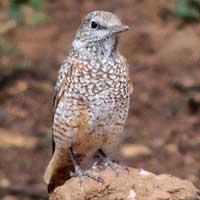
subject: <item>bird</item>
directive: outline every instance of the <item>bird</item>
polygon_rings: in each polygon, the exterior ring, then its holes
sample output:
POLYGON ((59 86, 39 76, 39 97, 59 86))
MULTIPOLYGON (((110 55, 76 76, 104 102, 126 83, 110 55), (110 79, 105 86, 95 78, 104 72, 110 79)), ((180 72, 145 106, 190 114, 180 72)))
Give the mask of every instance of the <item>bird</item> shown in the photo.
POLYGON ((104 162, 108 164, 113 170, 117 169, 119 165, 115 163, 106 155, 106 151, 117 144, 124 133, 124 127, 127 120, 130 101, 130 95, 134 89, 130 79, 129 70, 129 66, 124 56, 121 55, 118 49, 118 39, 120 33, 128 31, 129 27, 122 24, 121 20, 113 13, 106 11, 92 11, 86 15, 76 33, 67 57, 62 64, 58 73, 58 78, 55 87, 55 94, 53 108, 53 126, 52 130, 53 150, 53 154, 44 174, 44 180, 48 186, 48 192, 51 193, 57 187, 61 185, 72 176, 78 176, 81 180, 86 176, 101 182, 100 177, 95 176, 90 169, 85 171, 80 167, 80 163, 87 157, 95 153, 99 154, 104 162))

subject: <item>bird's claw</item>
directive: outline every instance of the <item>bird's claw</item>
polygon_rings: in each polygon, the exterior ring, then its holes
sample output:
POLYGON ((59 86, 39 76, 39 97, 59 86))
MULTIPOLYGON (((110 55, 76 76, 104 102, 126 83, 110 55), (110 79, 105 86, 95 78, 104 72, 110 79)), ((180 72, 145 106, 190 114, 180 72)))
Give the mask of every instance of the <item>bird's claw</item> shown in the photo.
POLYGON ((70 175, 72 177, 79 177, 80 181, 80 185, 82 185, 82 184, 84 177, 88 177, 102 184, 104 184, 104 182, 103 178, 100 178, 102 177, 96 175, 92 173, 92 170, 88 170, 84 171, 79 167, 76 167, 75 170, 75 172, 71 172, 70 175))
POLYGON ((125 171, 129 172, 128 168, 119 164, 114 162, 109 159, 108 158, 105 162, 105 165, 110 167, 115 174, 117 176, 118 176, 120 171, 123 170, 127 170, 125 171))

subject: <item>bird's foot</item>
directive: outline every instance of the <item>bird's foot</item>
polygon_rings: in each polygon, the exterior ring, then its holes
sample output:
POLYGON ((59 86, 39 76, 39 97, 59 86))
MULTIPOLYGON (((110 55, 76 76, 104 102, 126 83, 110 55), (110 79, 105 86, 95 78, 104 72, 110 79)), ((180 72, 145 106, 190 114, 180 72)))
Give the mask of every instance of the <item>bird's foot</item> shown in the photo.
POLYGON ((110 167, 115 174, 117 176, 118 176, 120 171, 123 170, 129 171, 128 170, 128 168, 119 164, 115 162, 114 162, 107 157, 104 161, 104 165, 110 167))
POLYGON ((88 170, 84 171, 78 166, 75 166, 75 172, 71 172, 70 175, 72 177, 79 177, 80 181, 80 184, 81 186, 84 179, 84 177, 88 177, 102 184, 104 183, 104 181, 101 177, 94 174, 93 174, 92 170, 88 170))
POLYGON ((80 181, 80 185, 82 185, 82 184, 84 177, 88 177, 100 183, 104 183, 104 180, 100 177, 92 173, 92 171, 94 171, 93 167, 91 170, 89 170, 83 171, 80 167, 75 158, 75 155, 71 146, 70 150, 70 154, 71 160, 74 166, 75 170, 75 172, 71 172, 70 175, 72 177, 79 177, 80 181))
POLYGON ((103 162, 104 166, 106 166, 110 167, 115 174, 117 176, 118 176, 120 171, 123 170, 129 171, 128 170, 128 168, 124 166, 120 165, 115 162, 112 161, 106 154, 102 149, 99 149, 97 153, 100 157, 100 160, 102 164, 103 162))

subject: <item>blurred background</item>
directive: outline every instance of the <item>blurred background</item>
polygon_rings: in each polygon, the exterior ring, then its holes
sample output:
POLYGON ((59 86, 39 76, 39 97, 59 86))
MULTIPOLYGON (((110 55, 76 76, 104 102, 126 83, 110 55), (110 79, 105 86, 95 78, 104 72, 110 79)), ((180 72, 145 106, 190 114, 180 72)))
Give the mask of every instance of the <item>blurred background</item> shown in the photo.
POLYGON ((200 0, 181 0, 177 1, 171 0, 109 0, 53 0, 49 1, 35 0, 0 0, 0 7, 0 199, 6 200, 45 199, 46 193, 46 187, 43 181, 43 173, 51 155, 51 125, 52 102, 54 91, 54 86, 58 70, 63 60, 67 55, 74 35, 81 21, 88 12, 95 10, 106 10, 116 13, 124 23, 131 27, 130 31, 122 35, 120 39, 120 49, 127 59, 130 66, 131 78, 134 84, 134 90, 125 137, 114 156, 129 166, 146 169, 155 173, 166 173, 192 181, 198 188, 200 183, 200 22, 200 0))

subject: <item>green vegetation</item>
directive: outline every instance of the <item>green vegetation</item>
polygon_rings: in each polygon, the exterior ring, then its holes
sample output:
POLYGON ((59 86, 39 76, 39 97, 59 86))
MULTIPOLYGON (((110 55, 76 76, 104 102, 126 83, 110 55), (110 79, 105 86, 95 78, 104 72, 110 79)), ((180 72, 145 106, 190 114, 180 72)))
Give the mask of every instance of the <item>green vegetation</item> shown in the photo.
POLYGON ((30 67, 30 63, 26 60, 21 60, 23 61, 19 61, 19 62, 12 65, 12 69, 15 71, 21 71, 19 70, 29 69, 30 67))
POLYGON ((8 64, 0 63, 0 79, 9 73, 15 72, 28 69, 30 68, 30 64, 21 51, 21 50, 5 40, 0 40, 0 56, 2 56, 2 58, 5 58, 13 61, 9 62, 9 66, 8 64))
POLYGON ((4 41, 0 41, 0 55, 21 55, 21 53, 20 49, 14 46, 9 43, 4 41))
POLYGON ((173 10, 174 15, 181 19, 188 21, 189 20, 200 20, 200 0, 177 0, 175 4, 174 11, 173 10))
POLYGON ((36 11, 35 10, 32 14, 32 17, 28 20, 27 18, 26 23, 26 25, 31 26, 35 26, 45 24, 50 21, 48 20, 50 19, 49 16, 48 16, 43 13, 36 11))
POLYGON ((20 20, 21 16, 22 18, 23 13, 21 7, 23 5, 28 5, 32 7, 36 10, 37 10, 41 7, 43 0, 11 0, 10 3, 9 10, 9 14, 10 18, 14 19, 15 20, 20 20))
POLYGON ((8 12, 10 18, 17 21, 17 22, 22 21, 24 21, 26 25, 32 26, 44 24, 48 22, 49 21, 49 17, 40 11, 40 9, 43 3, 43 0, 11 0, 10 3, 9 7, 8 12), (27 14, 28 16, 28 17, 26 16, 27 14), (25 11, 26 9, 26 13, 25 11))

